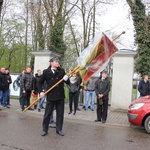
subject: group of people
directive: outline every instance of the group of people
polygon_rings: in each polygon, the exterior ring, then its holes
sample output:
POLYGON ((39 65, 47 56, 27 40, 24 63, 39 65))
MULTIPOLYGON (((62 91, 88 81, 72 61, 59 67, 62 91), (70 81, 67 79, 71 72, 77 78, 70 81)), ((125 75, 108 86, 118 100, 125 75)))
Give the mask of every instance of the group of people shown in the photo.
POLYGON ((5 68, 3 67, 1 68, 0 69, 0 105, 6 108, 10 108, 10 93, 9 86, 12 82, 11 76, 10 76, 9 72, 9 68, 5 68))
MULTIPOLYGON (((75 115, 78 108, 78 104, 79 94, 83 88, 81 85, 82 81, 81 77, 78 73, 74 73, 70 76, 66 74, 64 69, 60 67, 59 59, 55 57, 50 59, 50 63, 49 67, 41 72, 41 70, 38 70, 34 77, 30 66, 28 66, 24 69, 22 69, 21 73, 16 80, 20 87, 20 94, 19 101, 22 111, 30 105, 30 100, 32 93, 40 96, 40 100, 37 108, 39 113, 43 107, 43 103, 45 99, 47 100, 45 108, 45 112, 43 118, 43 122, 42 126, 43 128, 41 136, 45 136, 48 134, 49 124, 53 122, 54 123, 53 115, 54 109, 56 112, 56 122, 54 127, 56 128, 56 133, 61 136, 65 136, 62 130, 63 126, 64 116, 64 106, 65 102, 64 83, 68 86, 69 92, 69 114, 73 113, 75 115), (57 85, 45 95, 45 91, 51 88, 55 83, 57 85), (74 102, 74 109, 71 107, 74 102), (64 80, 58 84, 57 84, 62 79, 64 80)), ((107 118, 108 102, 108 97, 110 89, 110 83, 107 72, 103 71, 101 74, 100 78, 91 77, 86 84, 86 93, 85 110, 87 110, 89 105, 90 97, 91 95, 91 102, 90 107, 93 112, 94 109, 94 103, 95 93, 97 96, 97 117, 96 122, 101 121, 105 123, 107 118)), ((11 77, 6 74, 8 74, 5 68, 1 68, 0 77, 0 102, 5 106, 9 105, 8 97, 6 102, 5 100, 5 92, 9 89, 9 85, 11 82, 11 77), (2 94, 4 98, 2 102, 2 94), (2 86, 6 84, 6 87, 2 86)), ((29 110, 33 110, 30 107, 29 110)))
MULTIPOLYGON (((17 77, 16 81, 18 85, 20 88, 20 92, 19 101, 22 111, 27 107, 30 105, 32 95, 36 97, 38 97, 39 92, 38 91, 38 84, 39 78, 40 78, 42 73, 41 70, 37 70, 37 72, 34 77, 31 70, 31 68, 32 67, 28 66, 27 65, 25 69, 22 69, 21 74, 17 77)), ((45 99, 45 97, 41 99, 40 100, 38 107, 38 111, 39 111, 43 108, 43 104, 45 99)), ((44 92, 46 88, 43 84, 43 90, 44 92)), ((37 104, 35 104, 34 107, 35 110, 37 108, 37 104)), ((33 110, 33 108, 29 108, 29 110, 33 110)))

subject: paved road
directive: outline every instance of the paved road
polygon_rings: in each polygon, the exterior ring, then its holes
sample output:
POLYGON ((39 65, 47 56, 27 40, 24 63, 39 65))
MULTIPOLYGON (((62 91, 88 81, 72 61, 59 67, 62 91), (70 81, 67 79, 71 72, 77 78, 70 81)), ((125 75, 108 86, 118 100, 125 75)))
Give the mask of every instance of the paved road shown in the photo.
POLYGON ((132 127, 116 125, 97 123, 90 121, 67 118, 65 118, 64 126, 63 130, 66 136, 62 137, 56 134, 55 129, 51 128, 49 129, 49 133, 45 138, 40 135, 41 131, 42 115, 35 115, 35 113, 29 111, 25 113, 21 113, 20 109, 16 109, 10 108, 12 109, 6 109, 0 112, 0 150, 85 150, 89 149, 94 150, 139 150, 149 150, 150 135, 147 134, 143 128, 132 127))

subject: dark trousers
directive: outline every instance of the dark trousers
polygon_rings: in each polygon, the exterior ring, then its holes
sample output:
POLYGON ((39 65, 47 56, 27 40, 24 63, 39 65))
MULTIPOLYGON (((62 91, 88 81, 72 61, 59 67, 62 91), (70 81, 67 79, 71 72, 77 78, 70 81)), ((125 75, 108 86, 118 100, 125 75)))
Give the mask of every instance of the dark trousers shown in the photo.
POLYGON ((48 128, 50 120, 50 117, 53 112, 55 106, 56 110, 56 131, 61 131, 63 126, 64 112, 64 100, 58 100, 56 101, 47 101, 46 105, 45 112, 43 120, 43 130, 44 132, 48 132, 48 128))
POLYGON ((84 101, 84 90, 82 88, 82 90, 79 94, 80 99, 80 103, 82 103, 83 105, 84 101))
POLYGON ((78 90, 77 95, 77 109, 79 109, 79 100, 80 90, 78 90))
POLYGON ((72 112, 72 104, 74 101, 74 112, 75 114, 78 106, 78 99, 79 95, 78 92, 72 93, 73 92, 69 92, 69 104, 70 112, 72 112))
POLYGON ((27 107, 31 104, 30 103, 31 91, 27 91, 24 93, 22 93, 22 99, 23 97, 22 102, 22 110, 24 110, 24 106, 26 103, 27 107))
POLYGON ((99 101, 97 98, 97 120, 101 120, 101 119, 105 121, 107 120, 108 104, 108 98, 104 98, 106 99, 103 99, 103 104, 101 105, 100 106, 99 101))
POLYGON ((19 99, 20 106, 22 106, 23 97, 22 88, 20 88, 20 92, 19 99))

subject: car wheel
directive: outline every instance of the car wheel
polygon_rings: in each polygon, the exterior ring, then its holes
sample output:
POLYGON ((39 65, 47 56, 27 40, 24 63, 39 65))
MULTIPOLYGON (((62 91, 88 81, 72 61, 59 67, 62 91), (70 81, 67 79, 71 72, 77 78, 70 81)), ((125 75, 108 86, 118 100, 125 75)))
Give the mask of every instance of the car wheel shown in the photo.
POLYGON ((150 116, 149 116, 145 119, 144 126, 146 131, 150 134, 150 116))

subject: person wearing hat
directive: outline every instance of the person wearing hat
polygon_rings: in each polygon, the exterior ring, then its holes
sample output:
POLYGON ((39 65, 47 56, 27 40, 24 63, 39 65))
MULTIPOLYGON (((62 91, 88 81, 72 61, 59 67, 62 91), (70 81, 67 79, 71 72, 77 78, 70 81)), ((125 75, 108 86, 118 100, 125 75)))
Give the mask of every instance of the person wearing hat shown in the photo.
POLYGON ((99 79, 96 83, 95 86, 95 90, 97 97, 97 120, 96 118, 95 122, 98 122, 102 121, 102 123, 105 123, 107 119, 108 105, 109 96, 110 86, 110 82, 108 78, 108 74, 105 70, 103 71, 102 71, 99 79))
MULTIPOLYGON (((64 102, 65 97, 64 90, 64 82, 62 82, 60 83, 50 91, 48 92, 47 97, 47 101, 45 109, 45 113, 43 119, 43 131, 41 135, 45 137, 48 133, 48 129, 50 120, 50 116, 52 113, 54 109, 55 106, 56 110, 56 133, 59 135, 64 136, 63 132, 62 131, 64 116, 64 102)), ((68 80, 68 77, 65 73, 64 69, 60 67, 59 60, 58 58, 54 57, 48 62, 50 62, 50 66, 46 69, 44 70, 42 75, 38 83, 38 88, 40 92, 40 97, 46 96, 45 95, 43 91, 42 93, 42 86, 45 81, 46 81, 47 86, 47 90, 49 89, 59 81, 63 78, 65 82, 66 81, 68 80)))

